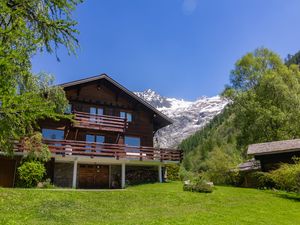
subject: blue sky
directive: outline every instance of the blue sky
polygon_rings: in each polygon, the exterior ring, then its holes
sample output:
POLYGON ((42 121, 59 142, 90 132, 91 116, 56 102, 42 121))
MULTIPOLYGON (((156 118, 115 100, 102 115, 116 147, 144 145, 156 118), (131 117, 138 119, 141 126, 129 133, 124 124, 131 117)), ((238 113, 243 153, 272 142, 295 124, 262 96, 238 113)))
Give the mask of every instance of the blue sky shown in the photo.
POLYGON ((278 53, 283 58, 300 50, 300 31, 299 27, 300 15, 300 0, 294 0, 86 0, 73 14, 78 23, 80 47, 76 56, 69 56, 62 47, 58 52, 61 61, 57 62, 55 55, 41 53, 33 57, 33 72, 45 71, 55 75, 57 84, 99 74, 106 73, 131 90, 140 91, 150 88, 166 96, 194 100, 201 96, 213 96, 220 93, 228 81, 230 70, 234 68, 235 61, 247 52, 253 51, 257 47, 267 47, 278 53))

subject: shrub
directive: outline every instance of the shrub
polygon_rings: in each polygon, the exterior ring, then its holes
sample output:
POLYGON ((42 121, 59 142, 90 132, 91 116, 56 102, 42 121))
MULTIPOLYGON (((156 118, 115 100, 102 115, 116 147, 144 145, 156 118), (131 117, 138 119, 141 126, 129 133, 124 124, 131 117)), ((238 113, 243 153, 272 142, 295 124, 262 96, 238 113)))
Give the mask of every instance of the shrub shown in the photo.
POLYGON ((213 192, 213 184, 206 181, 202 176, 198 175, 193 179, 185 182, 183 188, 184 191, 199 192, 205 193, 209 193, 213 192))
POLYGON ((38 182, 41 182, 46 172, 46 170, 43 164, 37 161, 26 161, 28 162, 24 162, 19 168, 18 166, 18 172, 20 181, 20 185, 23 187, 36 187, 38 182))
POLYGON ((270 172, 270 178, 274 181, 276 188, 288 191, 291 191, 300 193, 300 162, 296 162, 296 164, 283 164, 276 170, 270 172))
POLYGON ((176 164, 170 164, 172 165, 168 165, 166 166, 167 174, 167 180, 176 181, 180 180, 179 172, 180 168, 180 166, 176 164))
POLYGON ((272 178, 269 173, 257 171, 252 173, 249 175, 253 178, 256 188, 264 189, 269 188, 274 188, 275 186, 274 180, 272 178))

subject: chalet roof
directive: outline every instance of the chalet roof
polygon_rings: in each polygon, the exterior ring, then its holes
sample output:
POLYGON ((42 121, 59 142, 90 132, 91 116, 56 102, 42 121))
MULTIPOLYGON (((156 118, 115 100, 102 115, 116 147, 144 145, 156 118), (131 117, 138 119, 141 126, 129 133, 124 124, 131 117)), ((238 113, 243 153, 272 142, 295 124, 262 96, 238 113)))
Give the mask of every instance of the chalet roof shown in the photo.
POLYGON ((282 153, 287 152, 300 151, 300 139, 295 139, 291 140, 279 141, 263 143, 249 145, 247 152, 248 155, 262 155, 271 154, 282 153))
POLYGON ((64 88, 65 88, 82 84, 87 83, 98 80, 104 79, 108 81, 123 91, 131 97, 138 101, 139 102, 147 108, 151 110, 155 114, 159 117, 164 121, 164 125, 162 126, 166 126, 172 124, 173 122, 172 120, 161 112, 159 111, 153 106, 147 102, 143 99, 139 97, 131 91, 126 88, 122 85, 110 77, 106 74, 103 74, 99 75, 82 79, 69 82, 58 85, 61 86, 64 88))

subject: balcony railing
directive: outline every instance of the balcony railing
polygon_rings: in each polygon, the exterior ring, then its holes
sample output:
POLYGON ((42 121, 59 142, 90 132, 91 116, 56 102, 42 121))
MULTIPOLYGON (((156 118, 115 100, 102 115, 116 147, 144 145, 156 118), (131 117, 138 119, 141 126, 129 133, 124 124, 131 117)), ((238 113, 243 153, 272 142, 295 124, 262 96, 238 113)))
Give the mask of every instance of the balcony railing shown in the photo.
MULTIPOLYGON (((69 140, 56 140, 44 139, 43 142, 49 146, 50 152, 57 155, 61 155, 66 157, 71 155, 76 156, 101 157, 108 157, 113 158, 117 160, 122 159, 146 161, 172 161, 177 162, 181 161, 182 157, 182 153, 180 150, 168 149, 164 149, 148 147, 139 147, 117 144, 100 143, 92 142, 79 141, 69 140)), ((22 145, 18 144, 17 151, 22 152, 26 151, 26 149, 22 148, 22 145)))
POLYGON ((119 132, 124 133, 126 128, 127 128, 127 123, 126 119, 120 117, 104 115, 95 115, 88 113, 75 111, 74 114, 75 117, 75 121, 73 125, 75 127, 93 129, 107 131, 119 132))

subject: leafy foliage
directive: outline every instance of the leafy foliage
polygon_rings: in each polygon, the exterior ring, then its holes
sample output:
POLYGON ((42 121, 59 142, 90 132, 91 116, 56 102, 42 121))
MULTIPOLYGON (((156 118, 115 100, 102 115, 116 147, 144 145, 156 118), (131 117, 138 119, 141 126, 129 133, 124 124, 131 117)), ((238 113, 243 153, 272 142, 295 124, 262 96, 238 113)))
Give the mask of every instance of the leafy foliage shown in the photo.
POLYGON ((63 90, 59 87, 53 85, 53 77, 42 73, 34 76, 31 72, 31 57, 38 51, 56 52, 59 46, 64 46, 68 49, 69 53, 73 53, 78 45, 78 42, 75 36, 78 32, 74 27, 76 23, 71 17, 71 13, 82 0, 5 0, 0 2, 0 128, 0 150, 7 152, 11 152, 12 148, 12 140, 17 140, 25 136, 31 136, 37 124, 37 121, 46 117, 54 119, 58 119, 63 113, 67 103, 63 90))
POLYGON ((38 182, 42 181, 43 178, 46 172, 46 170, 44 166, 41 162, 37 161, 26 161, 19 167, 18 168, 18 172, 21 183, 22 186, 25 187, 29 188, 32 187, 36 187, 38 182))
POLYGON ((299 50, 296 54, 292 55, 289 54, 285 60, 285 64, 289 66, 293 64, 298 65, 300 65, 300 52, 299 50))
POLYGON ((35 134, 35 131, 38 126, 38 120, 46 118, 51 118, 55 120, 66 117, 62 114, 66 107, 68 102, 65 97, 65 93, 61 87, 53 86, 52 85, 53 78, 50 79, 48 75, 44 74, 40 74, 39 76, 34 76, 20 87, 20 94, 10 95, 5 95, 1 97, 2 104, 0 111, 0 128, 1 126, 0 135, 0 146, 1 150, 8 152, 12 151, 13 140, 19 140, 20 138, 27 137, 27 142, 35 139, 29 139, 30 136, 35 134))
POLYGON ((300 162, 295 163, 297 164, 282 164, 279 169, 272 171, 271 171, 269 176, 273 181, 274 182, 276 187, 283 190, 296 192, 300 193, 300 162))
POLYGON ((180 166, 176 164, 169 164, 171 165, 166 165, 167 173, 167 180, 173 181, 177 181, 180 180, 179 174, 180 166))
POLYGON ((254 143, 290 139, 300 137, 300 72, 298 66, 293 65, 288 68, 277 55, 266 49, 258 49, 253 53, 249 53, 236 63, 236 67, 232 74, 231 81, 232 85, 224 91, 224 96, 228 97, 233 102, 232 109, 235 115, 234 126, 241 130, 237 138, 237 143, 240 147, 245 148, 250 144, 254 143))

